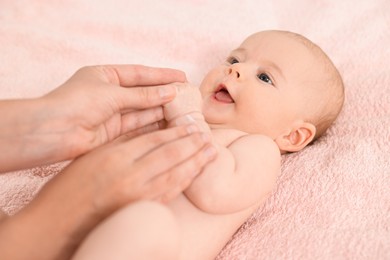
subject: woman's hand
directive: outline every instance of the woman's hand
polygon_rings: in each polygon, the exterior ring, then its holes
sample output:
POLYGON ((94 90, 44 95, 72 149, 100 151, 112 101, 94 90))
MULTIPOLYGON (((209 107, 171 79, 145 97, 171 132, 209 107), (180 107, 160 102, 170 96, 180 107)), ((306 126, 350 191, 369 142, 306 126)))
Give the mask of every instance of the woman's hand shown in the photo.
POLYGON ((120 135, 151 124, 155 124, 163 118, 162 105, 172 100, 176 94, 174 86, 162 86, 173 81, 185 81, 184 73, 176 70, 152 68, 138 65, 110 65, 108 66, 101 66, 85 67, 76 72, 70 79, 61 86, 42 98, 47 102, 48 106, 54 110, 59 117, 64 119, 64 127, 73 143, 74 148, 68 156, 72 158, 77 156, 114 139, 120 135))
POLYGON ((124 135, 112 142, 96 149, 76 159, 58 176, 49 184, 47 189, 52 189, 53 194, 58 193, 59 188, 64 187, 64 196, 70 191, 77 191, 78 197, 84 192, 93 195, 87 199, 93 203, 89 203, 99 215, 104 216, 131 202, 142 199, 150 199, 165 202, 175 197, 187 187, 195 176, 200 173, 204 165, 212 159, 215 154, 215 149, 210 144, 211 137, 207 134, 200 132, 197 126, 191 124, 153 132, 135 138, 124 135), (209 155, 210 149, 214 152, 209 155))
POLYGON ((108 65, 106 66, 97 66, 85 67, 76 72, 69 80, 59 87, 41 98, 33 99, 0 101, 0 109, 2 116, 0 123, 0 153, 4 155, 0 157, 0 172, 21 169, 75 158, 132 130, 139 129, 133 133, 143 133, 145 129, 156 129, 158 120, 163 119, 162 105, 172 100, 176 94, 176 87, 165 84, 178 81, 185 81, 184 73, 176 70, 146 67, 138 65, 108 65))
POLYGON ((151 199, 165 202, 175 197, 187 187, 207 163, 215 157, 216 151, 209 143, 210 137, 199 132, 198 128, 192 124, 153 132, 130 139, 125 135, 110 143, 102 146, 76 159, 58 175, 53 178, 38 194, 34 200, 17 214, 4 220, 0 224, 0 259, 69 259, 78 245, 93 228, 106 217, 121 207, 136 200, 145 199, 151 199))

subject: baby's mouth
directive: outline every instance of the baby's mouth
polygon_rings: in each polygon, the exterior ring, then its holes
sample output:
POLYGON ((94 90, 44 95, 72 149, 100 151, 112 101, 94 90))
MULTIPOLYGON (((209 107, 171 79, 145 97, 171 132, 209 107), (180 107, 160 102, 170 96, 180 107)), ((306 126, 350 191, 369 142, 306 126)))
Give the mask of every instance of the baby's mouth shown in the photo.
POLYGON ((215 99, 220 102, 227 103, 234 103, 234 101, 229 92, 227 88, 224 84, 220 84, 217 88, 214 94, 215 99))

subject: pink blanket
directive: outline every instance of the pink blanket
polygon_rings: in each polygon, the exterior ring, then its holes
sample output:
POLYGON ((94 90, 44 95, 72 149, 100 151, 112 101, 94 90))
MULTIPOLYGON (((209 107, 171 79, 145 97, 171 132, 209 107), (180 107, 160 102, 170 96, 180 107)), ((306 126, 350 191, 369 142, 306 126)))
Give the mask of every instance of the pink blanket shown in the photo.
MULTIPOLYGON (((303 34, 323 47, 339 68, 344 78, 346 89, 346 102, 340 118, 325 136, 312 146, 301 152, 283 157, 283 171, 273 196, 242 227, 220 254, 218 259, 390 259, 390 66, 390 0, 362 0, 324 1, 302 0, 288 1, 244 0, 240 1, 218 0, 169 0, 69 1, 54 0, 26 1, 1 0, 0 8, 0 98, 17 98, 38 96, 58 86, 78 68, 90 64, 121 63, 136 63, 148 65, 174 67, 185 71, 189 80, 197 85, 208 69, 219 62, 248 35, 259 30, 272 29, 290 30, 303 34)), ((0 175, 0 208, 12 214, 29 202, 40 187, 61 168, 60 164, 0 175)))

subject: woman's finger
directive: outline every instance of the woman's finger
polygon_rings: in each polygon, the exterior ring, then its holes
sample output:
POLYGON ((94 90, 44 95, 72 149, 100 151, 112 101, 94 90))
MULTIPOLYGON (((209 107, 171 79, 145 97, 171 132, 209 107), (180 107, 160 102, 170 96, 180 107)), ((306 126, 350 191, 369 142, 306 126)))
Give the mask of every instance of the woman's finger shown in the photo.
POLYGON ((136 137, 142 135, 149 133, 154 132, 161 129, 158 122, 156 122, 136 129, 126 133, 125 135, 126 135, 125 139, 122 140, 128 140, 136 137))
POLYGON ((143 109, 159 106, 171 101, 176 95, 176 87, 172 85, 161 85, 153 86, 147 85, 149 86, 141 86, 129 88, 125 88, 119 87, 110 89, 110 95, 114 95, 115 100, 120 110, 143 109))
POLYGON ((150 190, 149 192, 155 196, 150 199, 157 199, 162 202, 167 202, 179 195, 184 190, 188 187, 196 176, 200 173, 204 166, 214 158, 216 154, 216 149, 210 144, 205 146, 199 151, 194 155, 190 157, 174 167, 150 180, 150 181, 148 186, 150 190))
MULTIPOLYGON (((132 155, 133 160, 136 160, 148 153, 160 147, 161 146, 166 145, 176 140, 177 141, 183 138, 187 138, 192 135, 198 135, 194 136, 188 139, 198 139, 200 144, 201 138, 199 133, 199 128, 195 125, 186 125, 184 126, 176 127, 154 132, 139 136, 134 139, 132 135, 128 136, 127 133, 120 138, 120 142, 129 142, 128 145, 124 144, 125 148, 124 151, 128 150, 128 153, 132 155)), ((169 149, 165 149, 166 152, 170 152, 169 149)), ((201 147, 199 143, 199 149, 201 147)))
POLYGON ((141 86, 162 85, 174 82, 186 82, 186 77, 184 72, 178 70, 167 68, 159 68, 151 67, 140 65, 104 65, 102 66, 97 66, 106 76, 109 83, 119 85, 125 87, 141 86))
POLYGON ((174 140, 170 142, 164 142, 164 144, 156 148, 149 145, 149 149, 144 150, 145 153, 138 158, 134 163, 134 167, 142 167, 144 172, 145 178, 150 179, 156 176, 160 173, 165 172, 189 159, 200 150, 210 141, 208 135, 201 133, 194 133, 196 134, 189 135, 179 139, 174 140), (144 162, 148 162, 147 164, 144 162))
POLYGON ((138 110, 125 113, 121 115, 121 134, 126 133, 143 127, 157 122, 163 119, 164 117, 163 111, 161 107, 156 107, 152 108, 143 110, 138 110))

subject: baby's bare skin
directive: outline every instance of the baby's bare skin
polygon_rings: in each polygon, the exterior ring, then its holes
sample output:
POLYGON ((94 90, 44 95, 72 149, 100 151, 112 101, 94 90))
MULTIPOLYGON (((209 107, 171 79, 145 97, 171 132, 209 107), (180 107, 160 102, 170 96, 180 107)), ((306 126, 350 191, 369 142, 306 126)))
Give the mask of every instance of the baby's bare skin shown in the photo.
MULTIPOLYGON (((206 212, 199 208, 191 200, 191 196, 203 196, 202 193, 208 194, 208 190, 212 190, 217 183, 207 182, 213 179, 203 175, 208 171, 216 173, 229 179, 228 174, 239 174, 237 173, 229 173, 229 168, 224 166, 222 162, 217 159, 194 181, 193 185, 176 199, 167 205, 174 214, 179 226, 181 241, 180 259, 214 259, 223 247, 237 230, 249 217, 265 200, 276 183, 276 179, 279 174, 279 168, 278 159, 270 158, 274 156, 278 157, 271 145, 269 153, 259 161, 267 160, 275 162, 272 164, 268 164, 269 167, 261 169, 268 172, 264 179, 260 182, 260 178, 251 180, 257 182, 258 188, 257 198, 252 201, 249 206, 243 208, 242 205, 246 205, 245 199, 248 199, 247 192, 243 187, 237 187, 241 184, 245 186, 244 183, 237 183, 236 187, 221 186, 227 190, 219 191, 220 196, 231 193, 243 194, 235 201, 236 205, 230 204, 227 209, 219 208, 221 212, 225 211, 230 213, 206 212), (195 187, 202 187, 202 190, 193 190, 188 192, 195 187), (195 192, 199 193, 194 195, 195 192)), ((244 143, 241 146, 239 139, 244 140, 246 134, 236 130, 220 129, 211 130, 215 141, 223 147, 227 147, 234 142, 243 149, 248 148, 244 143)), ((269 140, 263 139, 266 144, 269 140)), ((250 188, 249 182, 246 186, 250 188)), ((214 198, 216 200, 224 198, 214 198)), ((208 198, 209 200, 213 200, 213 198, 208 198)))
POLYGON ((205 168, 188 189, 166 205, 156 202, 145 205, 129 205, 127 210, 123 210, 109 219, 92 232, 73 259, 107 259, 107 257, 114 259, 181 259, 185 260, 214 259, 223 247, 237 230, 245 221, 265 200, 276 183, 276 179, 280 172, 280 156, 276 146, 268 137, 258 136, 254 146, 264 148, 251 150, 246 139, 253 142, 253 136, 249 136, 244 132, 228 129, 211 129, 215 144, 220 151, 220 156, 205 168), (250 169, 244 166, 241 171, 242 157, 238 156, 235 167, 226 161, 232 159, 222 155, 226 153, 230 153, 229 148, 236 154, 242 149, 246 149, 242 154, 255 153, 259 154, 258 164, 250 169), (211 208, 210 206, 223 201, 232 194, 236 197, 226 206, 211 208), (142 223, 139 233, 134 226, 130 226, 127 222, 142 223), (109 251, 104 248, 110 237, 119 243, 110 242, 109 251), (231 180, 236 180, 236 185, 229 187, 231 180), (154 232, 148 232, 148 227, 153 226, 154 232), (200 197, 207 197, 207 202, 198 199, 200 197), (163 218, 155 213, 162 211, 163 218), (237 174, 245 175, 237 179, 237 174), (268 151, 263 147, 270 147, 268 151), (154 243, 155 239, 161 243, 154 243), (251 186, 257 188, 251 190, 251 186), (155 217, 150 219, 151 214, 155 217), (125 245, 121 241, 126 241, 125 245))
MULTIPOLYGON (((134 228, 129 227, 128 232, 122 233, 120 241, 129 241, 126 246, 111 245, 98 251, 97 242, 88 242, 98 238, 102 241, 108 241, 109 237, 118 236, 116 231, 124 228, 125 224, 93 233, 79 252, 86 252, 84 260, 93 253, 102 255, 102 252, 111 252, 105 256, 133 259, 213 259, 247 218, 265 201, 274 187, 280 171, 280 157, 282 153, 300 151, 317 137, 317 130, 324 131, 337 116, 343 102, 343 87, 338 72, 320 48, 296 34, 279 31, 266 31, 251 35, 236 49, 231 52, 225 63, 214 68, 207 74, 199 89, 187 83, 175 83, 177 94, 173 101, 164 106, 164 114, 168 127, 189 123, 190 119, 204 132, 211 134, 211 142, 218 152, 215 160, 206 166, 186 190, 166 205, 154 202, 143 206, 143 210, 133 210, 123 219, 147 219, 150 212, 159 209, 167 218, 161 219, 157 217, 150 221, 139 222, 146 228, 153 224, 155 231, 135 233, 134 228), (148 236, 162 243, 151 243, 148 236), (131 245, 143 245, 138 247, 131 245)), ((110 223, 118 221, 113 218, 110 223)))

